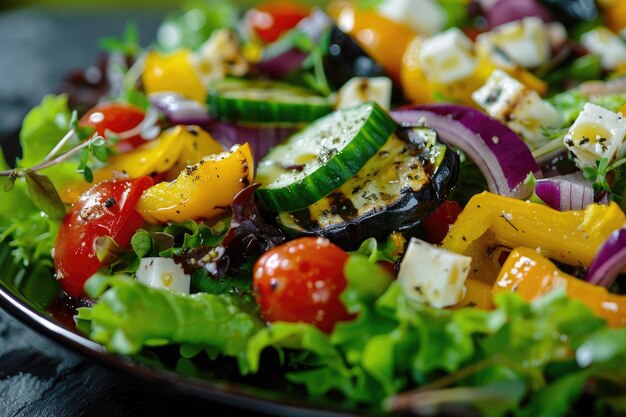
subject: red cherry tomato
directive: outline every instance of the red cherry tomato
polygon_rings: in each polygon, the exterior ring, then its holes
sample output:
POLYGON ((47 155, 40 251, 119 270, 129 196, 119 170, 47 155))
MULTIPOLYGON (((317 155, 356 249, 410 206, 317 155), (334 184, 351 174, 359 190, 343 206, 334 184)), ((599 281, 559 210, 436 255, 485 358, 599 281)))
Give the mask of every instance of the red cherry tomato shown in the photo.
POLYGON ((83 288, 85 281, 95 273, 102 266, 96 255, 95 242, 100 236, 110 236, 122 247, 127 245, 135 232, 143 223, 143 218, 134 208, 137 202, 145 190, 153 185, 153 179, 148 176, 131 180, 117 180, 105 181, 97 184, 84 193, 72 207, 61 224, 54 251, 54 259, 56 275, 65 291, 72 296, 77 297, 83 294, 83 288))
POLYGON ((261 310, 262 316, 269 322, 280 321, 309 323, 326 332, 331 332, 337 322, 349 320, 352 318, 338 298, 347 285, 343 270, 348 257, 347 253, 326 239, 307 237, 288 242, 269 251, 256 261, 253 271, 253 279, 256 298, 261 310))
MULTIPOLYGON (((131 105, 118 103, 104 103, 96 106, 89 110, 79 121, 80 126, 95 128, 98 134, 104 136, 107 130, 116 133, 121 133, 129 131, 137 126, 143 121, 145 114, 143 110, 137 107, 131 105)), ((118 145, 120 152, 125 152, 137 147, 146 142, 139 134, 122 140, 118 145)))
POLYGON ((424 220, 424 227, 430 243, 437 244, 441 243, 447 234, 450 228, 454 223, 462 210, 459 204, 455 201, 445 200, 433 213, 424 220))
POLYGON ((297 25, 299 22, 310 14, 310 9, 305 6, 287 1, 277 1, 264 4, 250 10, 246 15, 246 21, 263 43, 271 43, 277 40, 283 34, 297 25))

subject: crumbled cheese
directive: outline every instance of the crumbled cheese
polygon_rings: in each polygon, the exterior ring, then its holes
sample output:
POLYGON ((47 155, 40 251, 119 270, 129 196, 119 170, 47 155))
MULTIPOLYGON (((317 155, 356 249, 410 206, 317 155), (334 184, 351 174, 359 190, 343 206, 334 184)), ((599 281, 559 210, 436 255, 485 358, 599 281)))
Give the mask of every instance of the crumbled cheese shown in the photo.
POLYGON ((599 27, 586 33, 581 36, 581 43, 593 54, 599 57, 603 68, 607 70, 613 70, 621 64, 626 64, 626 45, 623 39, 605 27, 599 27))
POLYGON ((341 109, 353 107, 360 104, 373 101, 380 105, 383 109, 389 109, 391 104, 392 82, 388 77, 376 77, 372 78, 358 77, 354 77, 345 84, 339 91, 337 95, 336 108, 341 109))
POLYGON ((596 162, 606 157, 610 163, 616 156, 626 137, 626 122, 621 115, 594 104, 587 103, 563 139, 567 148, 576 156, 577 164, 581 168, 587 166, 596 166, 596 162))
POLYGON ((439 83, 452 83, 465 79, 473 74, 477 64, 474 52, 472 41, 461 31, 457 28, 452 28, 426 39, 419 53, 418 60, 420 66, 428 80, 439 83))
POLYGON ((454 305, 462 300, 465 295, 465 284, 470 268, 471 258, 448 251, 415 238, 412 238, 409 244, 404 258, 400 266, 398 281, 406 298, 414 302, 425 303, 436 308, 442 308, 454 305))
POLYGON ((227 76, 241 77, 247 74, 250 66, 244 57, 236 34, 231 29, 221 29, 214 32, 208 40, 200 47, 199 51, 191 55, 191 62, 199 76, 202 83, 206 87, 215 82, 223 79, 227 76))
POLYGON ((378 13, 387 18, 393 21, 407 25, 418 33, 429 35, 435 34, 442 30, 446 23, 447 19, 446 13, 442 6, 437 2, 433 0, 384 0, 377 8, 378 13))
POLYGON ((488 49, 496 49, 503 52, 509 58, 524 68, 535 68, 547 62, 551 57, 550 41, 547 28, 543 21, 537 17, 526 17, 526 18, 501 25, 488 32, 479 35, 477 39, 477 43, 488 49))
POLYGON ((136 280, 151 287, 184 294, 190 294, 190 276, 185 273, 182 267, 174 262, 171 258, 151 257, 141 259, 139 267, 136 273, 136 280))
POLYGON ((512 77, 500 70, 494 70, 484 85, 472 94, 472 99, 491 116, 506 123, 510 128, 521 136, 531 147, 535 148, 542 145, 545 141, 541 127, 558 128, 564 124, 562 116, 552 105, 541 98, 538 93, 528 88, 512 77))

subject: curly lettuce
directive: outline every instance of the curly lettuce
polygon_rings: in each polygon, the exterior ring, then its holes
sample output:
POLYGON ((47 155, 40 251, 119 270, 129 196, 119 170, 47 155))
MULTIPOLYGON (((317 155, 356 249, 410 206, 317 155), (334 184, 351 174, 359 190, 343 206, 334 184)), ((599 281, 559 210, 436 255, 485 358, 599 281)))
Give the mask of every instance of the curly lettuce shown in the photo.
MULTIPOLYGON (((178 343, 184 356, 191 357, 204 348, 214 358, 221 354, 237 358, 242 374, 258 372, 262 367, 262 351, 274 348, 290 370, 286 376, 291 382, 303 385, 312 397, 341 393, 346 404, 382 406, 395 411, 411 407, 427 407, 441 411, 451 404, 478 409, 486 416, 566 416, 592 379, 599 386, 609 385, 620 388, 626 379, 626 330, 609 329, 580 302, 567 298, 563 291, 556 291, 530 304, 514 293, 503 293, 496 298, 496 310, 486 311, 468 308, 457 310, 438 310, 409 303, 386 271, 361 254, 354 253, 344 267, 348 285, 341 297, 348 310, 356 315, 354 320, 338 324, 330 335, 308 324, 275 322, 267 326, 263 324, 251 299, 231 294, 198 294, 186 296, 149 288, 127 277, 97 277, 89 281, 87 290, 100 301, 93 307, 80 309, 78 318, 86 323, 90 336, 114 352, 133 355, 145 347, 178 343)), ((621 408, 619 398, 603 396, 596 402, 604 407, 621 408)), ((615 389, 598 393, 622 392, 615 389)))
POLYGON ((80 326, 88 328, 91 339, 106 346, 108 350, 122 354, 132 354, 137 353, 146 346, 158 346, 168 344, 190 345, 236 358, 243 373, 248 369, 246 350, 249 338, 260 331, 264 326, 255 310, 257 305, 246 297, 200 293, 189 296, 148 287, 126 276, 110 276, 96 275, 89 280, 86 286, 87 293, 92 297, 99 297, 98 303, 92 307, 79 309, 77 319, 83 322, 80 326))

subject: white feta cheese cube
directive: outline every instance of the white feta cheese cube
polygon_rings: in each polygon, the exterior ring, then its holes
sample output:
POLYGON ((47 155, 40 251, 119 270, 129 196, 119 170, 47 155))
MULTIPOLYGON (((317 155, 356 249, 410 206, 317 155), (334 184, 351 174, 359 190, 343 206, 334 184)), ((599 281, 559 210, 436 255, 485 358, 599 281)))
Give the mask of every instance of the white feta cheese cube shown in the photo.
POLYGON ((415 238, 412 238, 409 244, 404 258, 400 266, 398 281, 403 293, 408 300, 420 303, 424 303, 436 308, 442 308, 454 305, 462 300, 465 295, 465 284, 470 268, 471 258, 448 251, 415 238))
POLYGON ((547 62, 551 57, 550 41, 547 28, 543 21, 537 17, 527 17, 523 19, 507 23, 499 26, 488 32, 479 35, 476 42, 487 48, 500 50, 515 62, 525 68, 535 68, 547 62))
POLYGON ((339 91, 337 95, 336 108, 341 109, 352 107, 367 102, 374 101, 385 109, 389 109, 391 104, 392 84, 391 78, 383 77, 375 77, 371 78, 361 77, 354 77, 347 82, 339 91))
POLYGON ((582 35, 581 42, 591 53, 599 57, 603 68, 607 70, 612 70, 621 64, 626 64, 626 45, 623 39, 605 27, 599 27, 582 35))
POLYGON ((393 21, 404 24, 421 34, 430 35, 437 33, 442 30, 447 21, 447 16, 441 5, 437 2, 433 0, 384 0, 377 8, 378 13, 387 18, 393 21))
POLYGON ((606 157, 610 164, 623 144, 626 136, 626 122, 621 114, 616 113, 594 104, 587 103, 564 138, 565 145, 576 157, 577 165, 582 168, 586 166, 596 166, 596 162, 606 157))
POLYGON ((139 267, 136 273, 136 279, 140 282, 151 287, 184 294, 190 294, 190 276, 185 273, 181 265, 175 263, 173 259, 169 258, 153 257, 149 257, 141 259, 139 267))
POLYGON ((451 83, 465 79, 473 73, 477 64, 474 52, 472 41, 461 31, 457 28, 451 28, 444 32, 435 35, 425 40, 418 57, 418 63, 428 79, 435 82, 442 83, 451 83))
POLYGON ((494 70, 484 85, 472 94, 472 99, 491 116, 506 123, 509 128, 517 133, 533 148, 542 145, 545 141, 541 127, 558 128, 562 126, 564 122, 561 114, 549 103, 543 100, 536 91, 530 89, 511 76, 500 70, 494 70))
POLYGON ((239 77, 243 76, 249 71, 249 65, 242 53, 240 45, 236 34, 231 29, 221 29, 214 32, 211 36, 200 48, 196 53, 191 55, 190 60, 196 71, 202 83, 206 87, 215 82, 223 79, 228 75, 239 77))

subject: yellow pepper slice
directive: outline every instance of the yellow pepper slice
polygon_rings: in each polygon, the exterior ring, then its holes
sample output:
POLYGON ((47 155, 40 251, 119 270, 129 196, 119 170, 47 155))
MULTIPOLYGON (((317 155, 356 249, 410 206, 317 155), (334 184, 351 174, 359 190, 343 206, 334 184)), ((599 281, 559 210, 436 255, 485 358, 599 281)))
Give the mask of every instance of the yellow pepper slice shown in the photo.
POLYGON ((247 143, 232 151, 206 157, 195 165, 187 166, 176 179, 170 182, 163 182, 155 185, 144 192, 136 207, 137 211, 143 216, 146 221, 154 223, 181 222, 187 219, 212 218, 226 213, 234 196, 248 184, 252 182, 254 177, 254 164, 250 146, 247 143))
POLYGON ((472 279, 468 279, 465 283, 466 292, 464 297, 461 301, 450 308, 453 309, 457 309, 469 307, 485 310, 490 310, 494 308, 492 290, 492 286, 480 281, 472 279))
POLYGON ((170 181, 176 178, 186 166, 195 164, 207 156, 220 153, 224 151, 224 147, 207 132, 198 126, 176 126, 172 134, 177 136, 182 145, 179 153, 174 163, 169 170, 166 170, 166 180, 170 181))
POLYGON ((427 38, 423 36, 416 36, 409 44, 403 56, 402 65, 400 71, 400 79, 403 91, 405 95, 412 103, 419 104, 429 103, 434 101, 434 92, 420 65, 418 57, 424 41, 427 38))
POLYGON ((183 49, 167 55, 160 54, 154 51, 149 52, 146 58, 142 79, 147 93, 166 92, 173 92, 178 93, 188 98, 204 103, 206 98, 206 90, 191 62, 191 51, 183 49))
POLYGON ((599 247, 613 231, 623 226, 626 222, 626 217, 617 204, 606 205, 592 204, 584 210, 560 212, 543 205, 485 192, 473 197, 452 227, 442 243, 443 248, 461 254, 473 257, 470 278, 493 283, 493 268, 483 267, 492 263, 484 260, 489 257, 487 249, 502 246, 513 248, 523 246, 536 248, 549 258, 575 266, 588 266, 599 247))
MULTIPOLYGON (((196 126, 177 126, 164 132, 157 138, 129 152, 111 157, 107 165, 94 171, 94 184, 112 178, 117 175, 121 175, 133 178, 168 172, 168 176, 176 177, 185 166, 200 161, 203 157, 224 151, 221 144, 211 137, 208 133, 196 126), (174 174, 169 174, 169 171, 174 171, 174 174)), ((75 203, 80 195, 93 185, 84 181, 80 181, 68 184, 59 190, 62 201, 69 204, 75 203)))
POLYGON ((622 0, 600 0, 599 3, 603 8, 603 15, 605 23, 608 27, 616 33, 620 32, 626 28, 626 3, 622 0))
POLYGON ((534 250, 527 248, 517 248, 509 256, 504 264, 493 288, 494 295, 505 291, 512 291, 517 293, 527 300, 531 301, 556 288, 564 287, 568 296, 573 299, 578 299, 597 315, 605 319, 608 325, 614 327, 626 325, 626 297, 609 293, 604 287, 593 285, 562 272, 549 260, 540 255, 534 250))

